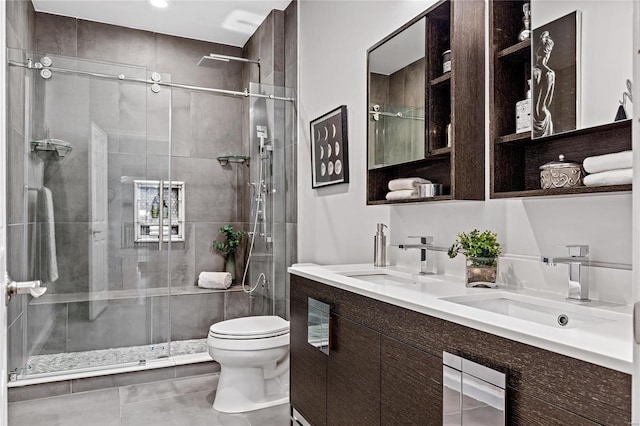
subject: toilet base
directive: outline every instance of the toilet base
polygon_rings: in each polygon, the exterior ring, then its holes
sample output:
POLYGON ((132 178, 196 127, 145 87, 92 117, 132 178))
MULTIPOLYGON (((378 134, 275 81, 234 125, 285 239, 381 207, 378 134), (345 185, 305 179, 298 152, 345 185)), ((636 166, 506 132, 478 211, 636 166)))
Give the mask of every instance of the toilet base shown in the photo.
POLYGON ((288 371, 278 376, 265 380, 263 368, 238 368, 221 365, 221 371, 213 406, 215 410, 225 413, 238 413, 267 408, 289 402, 288 384, 288 371))

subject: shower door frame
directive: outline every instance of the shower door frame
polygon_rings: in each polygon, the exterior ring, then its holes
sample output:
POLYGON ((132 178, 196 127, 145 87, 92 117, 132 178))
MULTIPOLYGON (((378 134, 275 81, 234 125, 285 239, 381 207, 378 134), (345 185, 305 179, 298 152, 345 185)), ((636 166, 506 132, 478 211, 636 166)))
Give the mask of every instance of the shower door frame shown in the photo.
MULTIPOLYGON (((0 125, 0 174, 5 177, 6 183, 7 170, 6 164, 7 146, 7 71, 6 66, 7 62, 6 11, 7 4, 4 0, 0 5, 0 32, 2 39, 0 46, 0 88, 0 125)), ((5 426, 8 422, 8 412, 7 383, 8 379, 7 368, 7 352, 8 348, 7 341, 7 307, 5 303, 0 302, 0 426, 5 426)), ((6 184, 0 185, 0 293, 4 296, 7 290, 6 273, 6 255, 7 251, 6 240, 7 221, 6 214, 6 204, 7 188, 6 184)))

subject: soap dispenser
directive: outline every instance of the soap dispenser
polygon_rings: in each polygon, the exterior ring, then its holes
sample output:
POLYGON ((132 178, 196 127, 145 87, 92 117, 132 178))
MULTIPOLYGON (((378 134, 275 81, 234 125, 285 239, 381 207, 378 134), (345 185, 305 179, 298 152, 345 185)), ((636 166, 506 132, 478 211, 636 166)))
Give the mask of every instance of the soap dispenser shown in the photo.
POLYGON ((374 266, 377 267, 387 266, 386 243, 386 237, 384 234, 384 228, 388 226, 382 223, 377 223, 377 231, 374 237, 374 266))

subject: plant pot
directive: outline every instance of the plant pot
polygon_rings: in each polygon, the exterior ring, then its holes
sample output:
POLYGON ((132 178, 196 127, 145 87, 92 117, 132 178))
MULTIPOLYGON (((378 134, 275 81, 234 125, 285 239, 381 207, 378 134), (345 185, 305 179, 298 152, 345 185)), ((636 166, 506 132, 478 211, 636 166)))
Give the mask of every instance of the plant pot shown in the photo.
POLYGON ((466 264, 466 286, 469 287, 495 288, 497 286, 496 282, 497 272, 497 258, 489 258, 467 257, 466 264))
POLYGON ((230 273, 233 282, 234 281, 235 281, 236 276, 235 265, 235 257, 234 255, 230 255, 226 257, 225 262, 225 271, 230 273))

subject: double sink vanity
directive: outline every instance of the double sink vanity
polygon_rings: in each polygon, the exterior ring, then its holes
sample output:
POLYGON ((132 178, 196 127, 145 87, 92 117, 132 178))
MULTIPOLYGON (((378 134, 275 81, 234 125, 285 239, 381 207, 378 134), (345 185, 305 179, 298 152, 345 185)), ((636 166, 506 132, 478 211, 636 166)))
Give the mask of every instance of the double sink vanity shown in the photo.
POLYGON ((507 424, 628 424, 631 414, 632 320, 630 307, 600 302, 568 302, 563 295, 501 286, 496 289, 467 288, 462 277, 442 275, 423 275, 401 267, 374 268, 370 265, 346 265, 326 266, 299 264, 291 267, 291 399, 293 409, 311 424, 460 424, 446 420, 453 416, 478 416, 482 424, 503 424, 491 418, 500 410, 507 424), (467 398, 462 384, 465 404, 459 411, 447 405, 455 386, 445 380, 443 354, 451 354, 504 375, 505 385, 503 401, 494 405, 489 398, 467 398), (329 306, 326 347, 320 348, 309 341, 313 324, 310 307, 318 301, 329 306))

